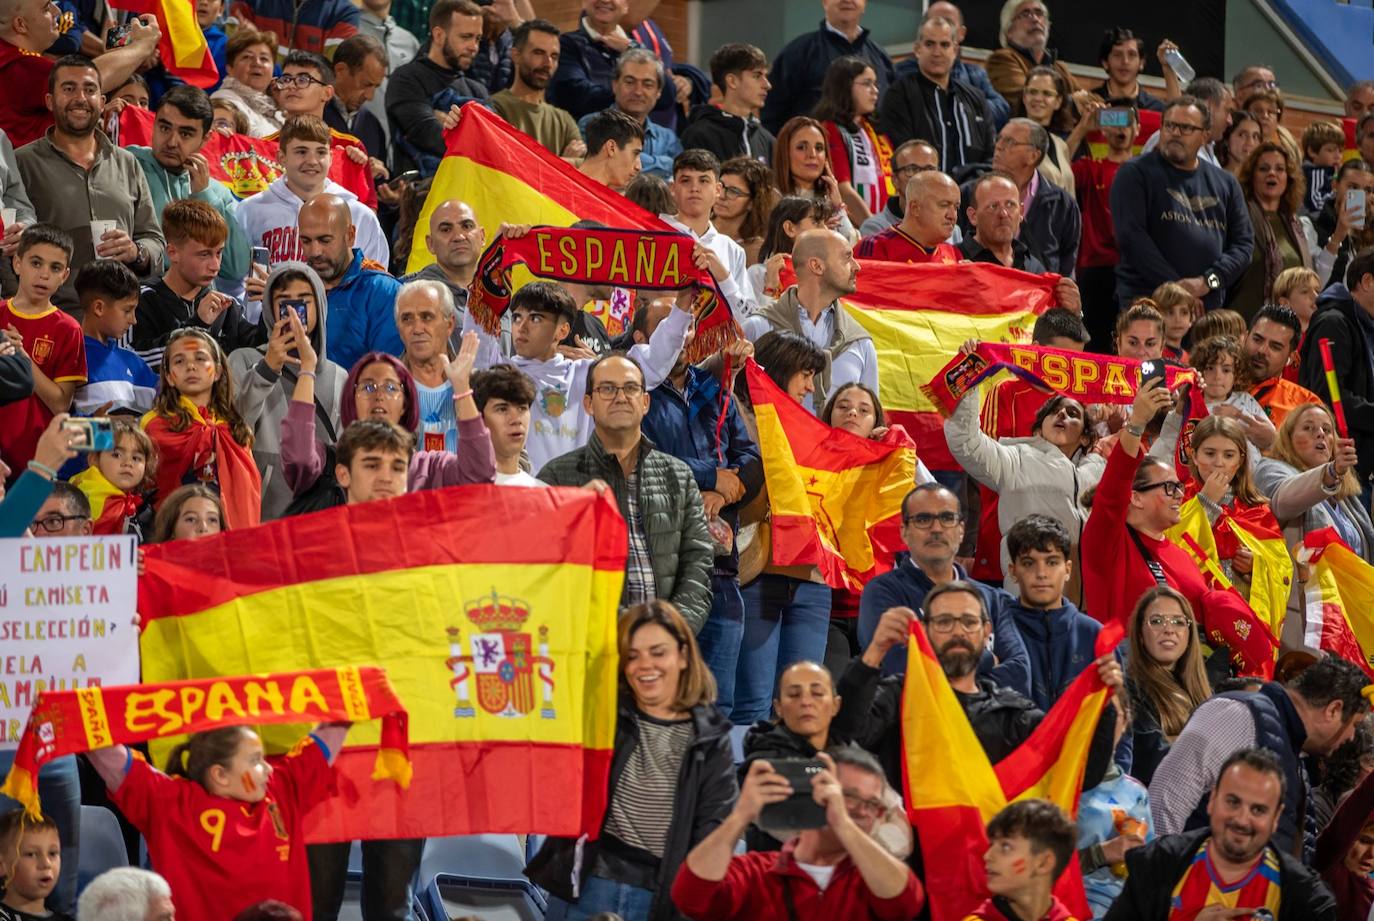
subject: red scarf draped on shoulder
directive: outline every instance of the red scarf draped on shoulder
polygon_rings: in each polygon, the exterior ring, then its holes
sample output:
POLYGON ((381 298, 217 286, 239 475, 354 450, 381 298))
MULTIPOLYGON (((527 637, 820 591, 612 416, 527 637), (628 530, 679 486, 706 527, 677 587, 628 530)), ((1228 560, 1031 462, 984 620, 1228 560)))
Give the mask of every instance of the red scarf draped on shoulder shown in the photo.
POLYGON ((174 417, 151 411, 142 418, 143 427, 158 447, 160 457, 156 483, 158 508, 176 488, 187 483, 200 482, 217 485, 224 507, 227 528, 236 529, 259 525, 261 510, 261 477, 249 449, 235 441, 229 423, 216 417, 208 408, 202 409, 183 396, 180 403, 191 415, 192 423, 183 431, 173 431, 174 417))

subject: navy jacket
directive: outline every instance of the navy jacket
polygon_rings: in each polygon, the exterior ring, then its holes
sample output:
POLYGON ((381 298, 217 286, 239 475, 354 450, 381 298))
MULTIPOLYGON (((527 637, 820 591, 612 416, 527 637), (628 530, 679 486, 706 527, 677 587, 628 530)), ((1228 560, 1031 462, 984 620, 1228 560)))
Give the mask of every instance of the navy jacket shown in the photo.
MULTIPOLYGON (((1005 591, 974 582, 982 593, 992 621, 994 633, 992 651, 996 664, 985 654, 979 668, 979 676, 1028 697, 1031 687, 1031 668, 1028 652, 1008 607, 1012 598, 1005 591)), ((904 554, 899 554, 895 568, 871 580, 862 592, 857 628, 861 648, 866 648, 872 640, 882 614, 891 607, 904 606, 919 612, 927 592, 934 587, 933 581, 904 554)), ((907 652, 906 647, 894 647, 884 659, 883 675, 904 674, 907 652)), ((960 565, 955 564, 956 578, 963 580, 970 578, 960 565)))
MULTIPOLYGON (((1040 260, 1048 271, 1067 277, 1074 276, 1082 233, 1082 219, 1079 207, 1073 196, 1041 175, 1028 217, 1023 220, 1018 237, 1040 260)), ((968 173, 973 176, 962 183, 959 222, 965 240, 974 236, 974 230, 967 217, 967 212, 972 203, 972 194, 979 175, 986 171, 981 164, 968 173)))
POLYGON ((1344 284, 1337 282, 1328 287, 1318 298, 1317 308, 1303 341, 1299 382, 1329 404, 1330 397, 1319 349, 1321 339, 1330 339, 1333 360, 1340 386, 1341 400, 1358 453, 1357 474, 1365 482, 1374 470, 1374 356, 1366 322, 1360 319, 1361 310, 1344 284))
POLYGON ((1043 611, 1027 609, 1014 597, 1008 601, 1007 609, 1015 622, 1029 658, 1031 682, 1030 698, 1039 709, 1047 712, 1079 674, 1095 660, 1094 645, 1101 626, 1099 622, 1078 610, 1074 603, 1066 601, 1063 607, 1043 611))
MULTIPOLYGON (((684 393, 678 392, 668 380, 652 390, 649 410, 642 422, 642 431, 659 449, 684 461, 692 471, 698 488, 703 491, 715 489, 717 470, 723 467, 736 469, 746 490, 741 501, 724 509, 721 516, 736 530, 739 510, 756 496, 764 481, 760 450, 745 428, 733 399, 729 403, 720 435, 720 444, 724 462, 716 454, 716 428, 720 415, 720 384, 714 374, 690 365, 684 393)), ((716 574, 738 575, 738 551, 727 557, 717 557, 715 563, 716 574)))
POLYGON ((897 78, 891 59, 878 43, 873 40, 868 29, 862 29, 855 41, 851 42, 822 21, 816 31, 803 34, 786 45, 774 60, 769 77, 771 87, 761 113, 762 123, 775 135, 787 120, 796 115, 809 115, 819 99, 824 76, 832 61, 845 56, 856 56, 868 62, 875 72, 882 95, 897 78))
MULTIPOLYGON (((547 102, 569 111, 575 119, 611 107, 614 102, 612 75, 619 53, 599 41, 593 41, 579 21, 577 28, 560 35, 560 61, 547 90, 547 102)), ((676 97, 676 84, 670 79, 665 79, 659 102, 655 108, 674 105, 676 97)), ((632 42, 630 47, 638 47, 638 43, 632 42)))

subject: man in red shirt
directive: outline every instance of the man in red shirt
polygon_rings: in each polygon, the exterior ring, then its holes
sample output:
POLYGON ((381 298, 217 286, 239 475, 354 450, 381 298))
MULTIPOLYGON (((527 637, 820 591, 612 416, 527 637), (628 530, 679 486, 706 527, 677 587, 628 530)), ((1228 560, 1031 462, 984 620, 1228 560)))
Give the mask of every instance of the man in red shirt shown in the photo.
POLYGON ((825 809, 825 825, 804 830, 780 851, 756 851, 734 856, 734 846, 767 805, 786 801, 795 793, 790 782, 762 758, 752 763, 732 813, 689 853, 672 886, 673 904, 688 917, 758 921, 819 921, 855 917, 899 921, 915 917, 924 905, 924 889, 909 868, 885 850, 870 833, 883 811, 884 774, 874 756, 852 746, 842 746, 817 756, 826 766, 811 778, 811 797, 825 809))
POLYGON ((953 264, 963 260, 959 248, 947 242, 957 223, 961 191, 951 178, 943 173, 932 170, 919 173, 908 181, 905 189, 906 211, 899 223, 861 241, 855 251, 856 258, 897 262, 953 264))
POLYGON ((1087 116, 1106 139, 1107 151, 1104 159, 1084 157, 1071 162, 1076 194, 1082 217, 1082 232, 1078 257, 1078 283, 1086 306, 1085 317, 1095 350, 1110 353, 1116 315, 1115 302, 1115 266, 1119 258, 1110 209, 1110 190, 1120 165, 1131 159, 1133 146, 1138 130, 1138 114, 1131 100, 1114 99, 1107 103, 1110 111, 1124 113, 1127 121, 1126 126, 1100 125, 1101 110, 1093 110, 1087 116))
MULTIPOLYGON (((53 61, 42 54, 61 34, 59 18, 62 14, 54 0, 11 0, 0 14, 0 86, 6 87, 6 93, 0 93, 0 126, 16 149, 37 139, 53 124, 53 116, 45 101, 53 61)), ((150 15, 131 20, 128 43, 99 56, 96 62, 104 92, 110 93, 129 79, 140 64, 156 52, 162 32, 150 15)))

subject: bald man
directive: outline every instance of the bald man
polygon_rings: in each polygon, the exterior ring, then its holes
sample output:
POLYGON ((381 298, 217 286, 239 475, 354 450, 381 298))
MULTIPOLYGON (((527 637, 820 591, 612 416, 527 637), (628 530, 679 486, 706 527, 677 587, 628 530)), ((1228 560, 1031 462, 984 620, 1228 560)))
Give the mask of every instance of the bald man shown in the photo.
POLYGON ((844 384, 857 381, 877 392, 878 382, 876 350, 869 334, 838 305, 837 299, 856 290, 859 265, 844 237, 828 228, 804 231, 796 240, 792 255, 797 281, 772 304, 745 319, 743 327, 749 339, 755 340, 772 330, 788 331, 804 337, 830 356, 829 366, 815 376, 815 391, 803 402, 813 413, 823 407, 830 394, 844 384))
MULTIPOLYGON (((451 199, 440 203, 431 214, 425 239, 426 247, 435 260, 422 269, 403 278, 403 282, 423 280, 437 281, 446 285, 452 294, 460 319, 452 344, 454 348, 458 348, 462 325, 461 318, 465 313, 470 285, 475 275, 479 258, 485 246, 485 232, 473 210, 467 203, 457 199, 451 199)), ((508 331, 502 335, 505 346, 503 354, 510 354, 508 331)))
POLYGON ((401 283, 370 260, 365 263, 363 251, 355 246, 357 231, 353 223, 351 206, 357 202, 331 193, 321 193, 302 204, 297 217, 297 230, 301 258, 321 277, 327 292, 329 322, 326 329, 326 348, 331 359, 347 370, 364 354, 370 351, 383 351, 399 357, 404 349, 395 321, 394 306, 401 283))
POLYGON ((875 235, 861 240, 856 253, 859 258, 899 262, 953 264, 961 261, 962 257, 957 247, 947 242, 958 221, 960 187, 946 174, 935 170, 920 172, 907 181, 905 189, 905 213, 899 223, 875 235))

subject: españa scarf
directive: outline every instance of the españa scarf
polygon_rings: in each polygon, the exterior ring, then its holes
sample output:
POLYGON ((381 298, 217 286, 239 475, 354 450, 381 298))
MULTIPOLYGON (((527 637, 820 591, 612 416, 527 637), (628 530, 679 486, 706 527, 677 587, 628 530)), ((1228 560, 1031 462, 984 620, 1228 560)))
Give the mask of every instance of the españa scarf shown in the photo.
POLYGON ((73 477, 70 482, 85 494, 91 506, 93 522, 93 535, 116 535, 124 533, 126 520, 137 515, 145 502, 142 496, 123 492, 105 476, 94 462, 90 467, 73 477))
POLYGON ((729 306, 709 270, 697 268, 691 255, 698 241, 683 233, 637 230, 581 229, 537 226, 520 238, 497 237, 482 255, 471 289, 468 306, 475 319, 493 336, 499 331, 499 317, 507 310, 512 294, 511 269, 524 264, 532 274, 540 278, 632 288, 679 290, 694 286, 697 291, 695 304, 696 334, 686 348, 686 357, 694 363, 710 355, 741 335, 729 306))
POLYGON ((157 502, 159 506, 172 491, 184 484, 200 482, 217 488, 225 509, 226 527, 234 529, 259 525, 261 512, 261 477, 249 449, 235 441, 228 423, 214 415, 211 410, 197 407, 183 395, 180 405, 190 413, 192 422, 185 430, 179 432, 172 430, 173 418, 151 411, 142 417, 141 423, 159 450, 159 464, 156 480, 157 502))
POLYGON ((1223 884, 1217 876, 1206 849, 1209 839, 1204 839, 1188 869, 1173 890, 1168 921, 1193 921, 1202 909, 1209 906, 1224 906, 1230 908, 1267 909, 1271 918, 1277 918, 1281 899, 1280 865, 1277 854, 1272 847, 1266 847, 1256 864, 1244 877, 1234 883, 1223 884))
MULTIPOLYGON (((956 355, 922 390, 946 416, 952 414, 961 398, 988 377, 1005 370, 1039 389, 1073 397, 1082 403, 1128 404, 1134 401, 1140 377, 1140 360, 1100 355, 1029 345, 1015 345, 993 342, 980 342, 976 350, 968 355, 956 355)), ((1182 383, 1197 381, 1196 371, 1167 364, 1165 385, 1172 391, 1182 383)))
POLYGON ((381 720, 381 738, 373 779, 393 779, 403 788, 409 785, 408 715, 381 667, 348 667, 233 677, 220 677, 138 685, 41 692, 28 719, 12 768, 0 791, 21 803, 31 817, 39 816, 38 773, 43 765, 59 757, 119 745, 237 725, 381 720))

